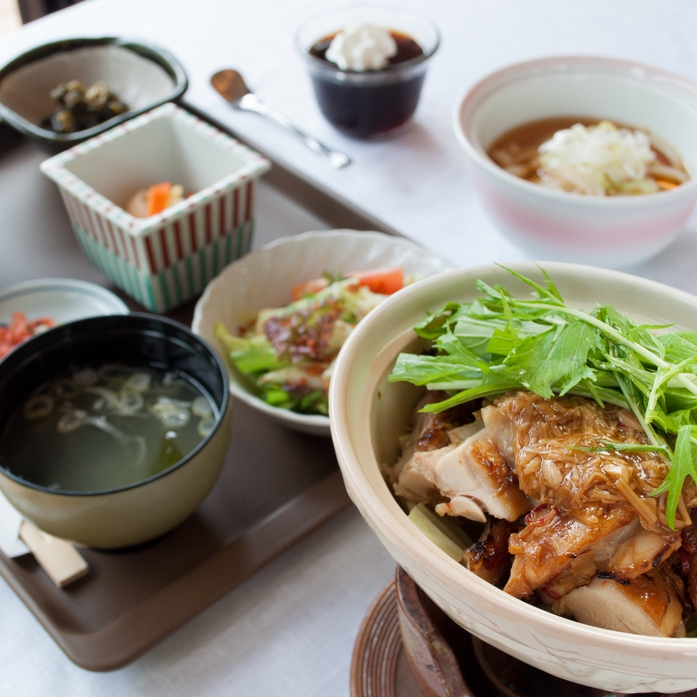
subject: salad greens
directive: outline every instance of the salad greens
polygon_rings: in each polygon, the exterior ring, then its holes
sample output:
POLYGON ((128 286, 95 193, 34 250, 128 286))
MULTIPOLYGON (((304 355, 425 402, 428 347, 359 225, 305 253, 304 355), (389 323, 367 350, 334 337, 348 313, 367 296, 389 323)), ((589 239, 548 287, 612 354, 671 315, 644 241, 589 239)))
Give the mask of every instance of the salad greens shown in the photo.
MULTIPOLYGON (((418 335, 434 342, 432 351, 425 355, 400 354, 389 381, 404 381, 451 393, 449 399, 423 407, 425 412, 439 412, 472 399, 494 396, 513 389, 526 389, 548 398, 555 395, 574 394, 595 400, 599 405, 616 404, 632 411, 645 431, 652 449, 667 459, 671 468, 662 485, 651 494, 667 493, 666 517, 672 529, 683 486, 690 477, 697 484, 695 461, 697 453, 697 333, 686 331, 655 333, 671 326, 638 324, 609 305, 599 306, 589 313, 569 307, 546 272, 543 286, 510 269, 505 269, 534 290, 532 299, 515 298, 503 285, 490 286, 480 280, 476 286, 483 296, 470 303, 449 303, 414 327, 418 335)), ((625 444, 603 443, 603 449, 631 449, 625 444)), ((647 449, 638 445, 632 449, 647 449)))
POLYGON ((328 415, 328 387, 334 362, 339 350, 358 321, 392 293, 402 287, 404 273, 398 268, 385 268, 355 273, 346 277, 338 273, 327 273, 322 277, 292 289, 291 294, 297 300, 282 308, 263 309, 242 331, 242 336, 233 335, 221 322, 216 325, 216 335, 226 348, 230 362, 250 381, 256 394, 270 405, 307 414, 328 415))

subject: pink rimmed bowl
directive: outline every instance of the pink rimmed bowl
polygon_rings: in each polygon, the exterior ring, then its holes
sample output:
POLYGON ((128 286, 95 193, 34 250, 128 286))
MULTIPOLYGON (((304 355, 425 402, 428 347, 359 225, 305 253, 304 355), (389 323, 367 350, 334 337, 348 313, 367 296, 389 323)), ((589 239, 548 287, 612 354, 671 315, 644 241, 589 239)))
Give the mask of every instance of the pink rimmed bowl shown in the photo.
POLYGON ((474 181, 484 206, 498 230, 534 258, 576 262, 616 268, 638 263, 658 253, 672 242, 684 226, 697 201, 697 86, 680 77, 643 64, 602 57, 562 56, 522 62, 500 70, 477 82, 455 106, 454 130, 473 165, 474 181), (491 144, 508 130, 531 121, 560 116, 598 118, 649 131, 677 149, 692 179, 673 190, 651 194, 621 197, 593 197, 552 190, 516 177, 495 164, 485 153, 491 144))

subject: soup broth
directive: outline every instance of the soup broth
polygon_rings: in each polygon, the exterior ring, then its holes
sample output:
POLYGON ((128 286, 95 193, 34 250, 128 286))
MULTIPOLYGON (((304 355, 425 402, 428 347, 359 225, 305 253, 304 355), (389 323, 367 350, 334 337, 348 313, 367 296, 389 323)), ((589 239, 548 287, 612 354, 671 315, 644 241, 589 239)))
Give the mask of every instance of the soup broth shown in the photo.
POLYGON ((80 492, 103 491, 130 485, 164 471, 185 457, 213 430, 218 414, 216 405, 202 387, 183 374, 153 367, 105 365, 95 368, 86 368, 65 374, 42 387, 14 411, 6 425, 0 441, 0 467, 34 484, 61 491, 80 492))
MULTIPOLYGON (((487 155, 499 166, 514 175, 533 183, 544 184, 550 183, 541 163, 539 149, 542 144, 550 141, 557 132, 568 129, 577 124, 587 127, 599 126, 601 120, 584 117, 554 117, 528 122, 510 129, 495 140, 487 150, 487 155)), ((660 141, 650 134, 630 126, 615 123, 617 128, 646 134, 650 141, 651 150, 654 154, 656 160, 649 164, 646 173, 648 179, 655 183, 655 191, 672 189, 688 180, 689 176, 678 153, 668 144, 660 141)), ((628 189, 624 191, 606 191, 608 195, 643 193, 647 192, 628 189)), ((573 189, 568 186, 558 186, 555 188, 573 189)))

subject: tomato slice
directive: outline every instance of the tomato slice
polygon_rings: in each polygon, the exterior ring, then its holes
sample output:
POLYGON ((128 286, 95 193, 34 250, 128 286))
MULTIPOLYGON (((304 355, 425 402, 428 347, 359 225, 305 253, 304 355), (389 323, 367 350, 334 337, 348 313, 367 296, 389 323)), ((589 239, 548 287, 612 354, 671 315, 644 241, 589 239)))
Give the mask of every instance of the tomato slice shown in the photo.
POLYGON ((314 279, 298 285, 291 289, 291 297, 294 302, 299 300, 308 295, 315 294, 328 287, 329 281, 325 278, 321 278, 317 279, 314 279))
POLYGON ((358 279, 360 285, 368 287, 372 292, 381 294, 390 295, 402 289, 404 284, 404 275, 403 270, 399 267, 384 267, 365 271, 350 272, 349 276, 358 279))
MULTIPOLYGON (((395 293, 404 286, 404 277, 403 270, 399 267, 383 267, 364 271, 349 272, 348 277, 357 279, 359 285, 368 287, 373 292, 388 295, 395 293)), ((317 278, 298 285, 291 289, 291 297, 293 301, 299 300, 307 295, 316 294, 328 286, 331 282, 326 278, 317 278)))

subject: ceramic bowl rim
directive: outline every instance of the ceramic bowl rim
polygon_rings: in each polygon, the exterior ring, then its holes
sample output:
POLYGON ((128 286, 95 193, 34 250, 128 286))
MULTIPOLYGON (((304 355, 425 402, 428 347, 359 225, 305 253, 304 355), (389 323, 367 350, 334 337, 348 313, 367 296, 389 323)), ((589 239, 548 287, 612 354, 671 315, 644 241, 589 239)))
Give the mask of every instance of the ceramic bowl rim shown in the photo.
POLYGON ((112 303, 114 311, 118 308, 119 312, 115 311, 111 314, 129 314, 130 310, 124 301, 106 287, 84 280, 59 277, 45 277, 23 281, 0 288, 0 303, 17 295, 21 295, 35 290, 40 291, 45 287, 52 287, 56 286, 63 287, 67 290, 78 289, 107 299, 112 303))
MULTIPOLYGON (((598 207, 611 209, 649 207, 692 195, 697 187, 697 172, 691 173, 689 181, 671 190, 636 196, 585 196, 543 187, 514 176, 497 165, 478 149, 480 145, 469 138, 463 126, 464 119, 501 88, 534 74, 549 75, 580 72, 585 68, 607 68, 613 70, 613 76, 621 78, 632 69, 643 70, 642 83, 649 77, 665 81, 692 95, 697 103, 697 85, 676 74, 636 61, 589 55, 560 55, 550 57, 528 60, 509 65, 490 73, 466 90, 456 102, 452 114, 452 123, 457 140, 475 164, 497 179, 513 187, 519 191, 552 201, 588 208, 598 207)), ((695 115, 695 126, 697 129, 697 115, 695 115)), ((637 82, 640 78, 635 74, 634 78, 637 82)))

